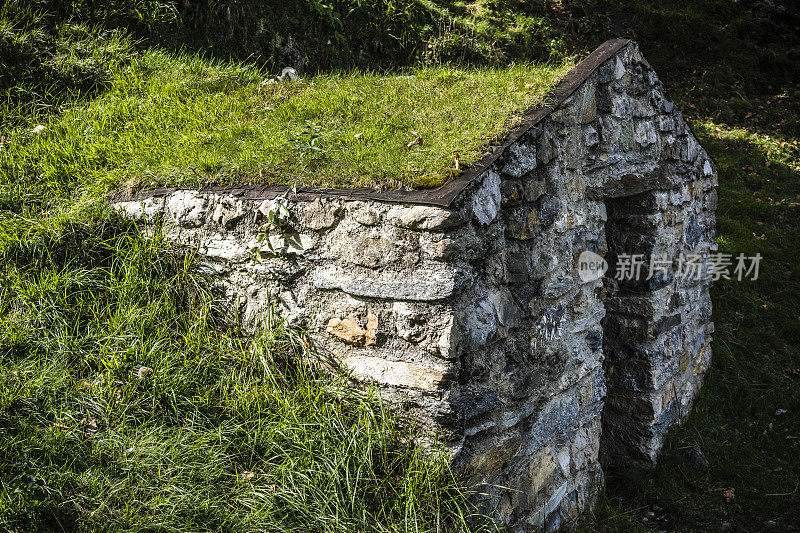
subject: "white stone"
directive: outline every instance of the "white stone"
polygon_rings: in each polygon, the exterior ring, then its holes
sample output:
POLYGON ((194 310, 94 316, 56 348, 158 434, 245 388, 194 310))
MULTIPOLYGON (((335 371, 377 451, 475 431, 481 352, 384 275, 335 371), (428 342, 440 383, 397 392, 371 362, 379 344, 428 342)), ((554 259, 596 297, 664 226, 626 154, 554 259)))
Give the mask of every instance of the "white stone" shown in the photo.
POLYGON ((235 262, 247 260, 251 258, 251 250, 258 245, 256 241, 244 242, 240 239, 234 236, 228 235, 209 235, 203 242, 203 247, 207 255, 212 258, 235 262))
POLYGON ((317 230, 329 228, 335 224, 343 211, 341 201, 337 200, 318 198, 306 205, 303 210, 303 219, 306 226, 313 230, 317 230))
POLYGON ((455 227, 463 222, 458 213, 437 207, 417 205, 409 207, 400 206, 392 208, 387 215, 390 224, 398 227, 421 230, 441 230, 455 227))
POLYGON ((242 202, 232 197, 225 197, 218 202, 216 207, 212 216, 212 220, 226 228, 230 228, 232 225, 243 217, 245 213, 242 202))
POLYGON ((142 221, 156 217, 162 211, 164 204, 163 199, 151 197, 141 200, 113 204, 113 208, 125 216, 137 221, 142 221))
POLYGON ((375 226, 380 220, 380 214, 376 210, 368 206, 361 208, 357 208, 352 211, 354 220, 363 226, 375 226))
POLYGON ((208 201, 205 196, 195 191, 188 190, 184 191, 177 191, 171 195, 167 201, 167 207, 172 217, 180 226, 188 228, 198 227, 202 225, 206 222, 208 201))
POLYGON ((427 390, 436 390, 441 386, 445 378, 445 374, 425 366, 413 363, 390 361, 380 357, 361 355, 354 355, 344 358, 343 363, 353 374, 358 379, 377 382, 381 384, 397 387, 406 387, 427 390))
POLYGON ((277 254, 284 255, 302 255, 308 250, 312 248, 315 244, 315 238, 310 235, 293 233, 289 234, 269 235, 270 249, 262 249, 262 251, 271 251, 277 254))

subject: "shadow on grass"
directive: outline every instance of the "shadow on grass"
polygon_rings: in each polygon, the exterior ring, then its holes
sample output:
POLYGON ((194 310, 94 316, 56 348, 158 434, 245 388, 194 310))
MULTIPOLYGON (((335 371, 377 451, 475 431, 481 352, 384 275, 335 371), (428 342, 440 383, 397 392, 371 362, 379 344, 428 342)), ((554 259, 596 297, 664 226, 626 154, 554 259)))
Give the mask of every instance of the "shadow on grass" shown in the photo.
POLYGON ((695 128, 702 144, 717 161, 719 169, 718 241, 720 253, 763 255, 758 280, 719 280, 712 289, 715 327, 713 364, 694 407, 682 425, 670 430, 656 470, 625 469, 608 473, 606 491, 593 517, 583 526, 586 531, 616 531, 663 530, 700 531, 727 529, 746 531, 795 531, 800 521, 800 335, 800 168, 795 143, 746 129, 721 126, 708 121, 695 128), (686 459, 685 448, 699 446, 711 465, 707 471, 696 470, 686 459))

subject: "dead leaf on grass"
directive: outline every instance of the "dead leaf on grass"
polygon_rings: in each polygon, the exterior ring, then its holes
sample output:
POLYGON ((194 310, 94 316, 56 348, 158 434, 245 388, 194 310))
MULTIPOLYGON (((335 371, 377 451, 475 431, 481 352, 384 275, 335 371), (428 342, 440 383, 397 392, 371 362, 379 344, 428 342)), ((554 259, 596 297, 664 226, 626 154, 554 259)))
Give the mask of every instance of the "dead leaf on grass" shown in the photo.
POLYGON ((411 134, 415 136, 415 139, 411 141, 406 144, 406 148, 411 148, 412 146, 419 145, 421 146, 423 143, 423 137, 416 132, 417 131, 412 131, 411 134))
POLYGON ((84 426, 84 436, 89 437, 94 436, 100 429, 98 424, 96 420, 92 418, 88 419, 87 418, 83 418, 80 423, 81 426, 84 426))
POLYGON ((729 503, 735 500, 735 487, 724 487, 715 489, 716 492, 722 492, 723 500, 724 498, 725 503, 729 503))
POLYGON ((139 380, 143 379, 147 377, 153 373, 153 371, 150 367, 142 366, 136 371, 136 375, 139 380))

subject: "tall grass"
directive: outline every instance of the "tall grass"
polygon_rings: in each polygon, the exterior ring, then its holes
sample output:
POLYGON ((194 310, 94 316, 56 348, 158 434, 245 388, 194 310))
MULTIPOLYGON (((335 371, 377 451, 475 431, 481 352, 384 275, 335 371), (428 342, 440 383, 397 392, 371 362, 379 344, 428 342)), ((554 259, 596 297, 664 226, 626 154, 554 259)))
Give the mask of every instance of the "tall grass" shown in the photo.
POLYGON ((152 238, 143 237, 138 228, 99 207, 83 206, 43 220, 6 216, 0 226, 0 499, 0 529, 42 530, 285 531, 454 531, 466 529, 468 518, 466 497, 443 458, 423 453, 373 395, 348 388, 340 376, 313 370, 303 362, 313 357, 313 348, 302 330, 291 328, 270 311, 256 336, 243 335, 214 292, 215 280, 201 270, 196 256, 169 246, 154 227, 152 238))

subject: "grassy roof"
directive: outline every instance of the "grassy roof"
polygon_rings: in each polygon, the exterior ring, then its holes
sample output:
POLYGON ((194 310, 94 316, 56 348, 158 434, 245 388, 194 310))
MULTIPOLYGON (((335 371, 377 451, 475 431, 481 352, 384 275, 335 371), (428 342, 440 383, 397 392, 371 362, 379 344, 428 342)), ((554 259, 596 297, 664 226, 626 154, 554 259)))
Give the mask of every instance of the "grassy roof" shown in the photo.
POLYGON ((33 172, 46 179, 70 173, 91 187, 139 189, 162 185, 192 186, 213 183, 260 183, 329 186, 436 187, 483 154, 487 143, 503 135, 531 105, 538 103, 570 65, 521 65, 492 69, 466 69, 442 67, 415 70, 406 75, 389 76, 373 73, 326 74, 273 83, 256 69, 236 64, 223 64, 189 56, 173 56, 160 52, 149 52, 134 62, 115 67, 108 87, 99 97, 51 117, 42 133, 25 133, 8 154, 19 171, 33 172))

